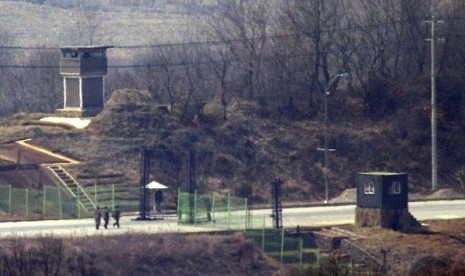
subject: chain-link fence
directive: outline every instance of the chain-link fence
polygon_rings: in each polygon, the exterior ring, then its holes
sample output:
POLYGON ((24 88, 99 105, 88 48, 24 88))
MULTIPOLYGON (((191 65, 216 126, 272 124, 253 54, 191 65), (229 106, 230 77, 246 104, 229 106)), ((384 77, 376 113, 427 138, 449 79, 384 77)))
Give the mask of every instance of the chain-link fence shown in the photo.
MULTIPOLYGON (((40 189, 18 188, 14 188, 10 185, 4 185, 0 184, 0 210, 10 215, 26 219, 38 220, 41 219, 65 219, 72 218, 91 217, 94 215, 93 210, 88 210, 81 204, 79 192, 74 198, 67 194, 58 186, 53 186, 43 185, 40 189)), ((107 206, 112 209, 117 205, 122 209, 126 211, 137 211, 139 202, 138 193, 138 188, 124 187, 115 188, 115 185, 86 187, 86 191, 96 203, 96 205, 107 206)))
POLYGON ((260 246, 264 252, 283 263, 290 264, 295 264, 300 268, 302 267, 303 257, 304 252, 303 249, 303 240, 299 238, 286 237, 284 228, 275 228, 269 229, 263 228, 261 229, 247 230, 245 233, 246 236, 253 239, 260 246))
POLYGON ((77 200, 68 196, 57 186, 43 186, 39 189, 19 188, 14 188, 10 185, 0 185, 0 209, 9 214, 27 219, 54 219, 75 218, 79 217, 80 207, 77 200))
POLYGON ((137 212, 139 207, 139 187, 118 186, 112 185, 96 185, 84 187, 86 192, 94 202, 96 205, 101 207, 106 206, 109 208, 114 209, 116 205, 126 212, 137 212))
POLYGON ((198 195, 197 192, 193 193, 188 193, 178 192, 178 208, 177 212, 178 216, 178 223, 185 223, 195 225, 199 225, 227 230, 246 230, 248 226, 249 216, 248 217, 247 199, 243 198, 234 197, 230 195, 223 196, 218 194, 206 195, 198 195))
MULTIPOLYGON (((178 193, 178 223, 214 228, 220 230, 236 230, 243 231, 246 236, 252 239, 269 255, 281 262, 292 265, 302 271, 310 269, 317 272, 331 265, 331 259, 322 256, 317 248, 304 248, 302 238, 288 237, 284 228, 272 228, 266 224, 267 216, 251 218, 246 199, 232 196, 215 194, 209 195, 203 195, 184 193, 178 193), (250 229, 253 221, 254 229, 250 229)), ((0 185, 0 211, 26 219, 60 219, 89 217, 93 216, 93 210, 85 211, 79 201, 79 193, 75 198, 68 196, 59 186, 44 186, 40 189, 14 188, 10 185, 0 185)), ((111 210, 118 204, 124 211, 138 211, 139 203, 139 187, 115 187, 115 185, 85 187, 86 191, 98 206, 108 206, 111 210)), ((351 259, 349 263, 336 263, 337 267, 346 271, 355 271, 351 259)))
POLYGON ((303 258, 303 239, 286 237, 284 229, 278 229, 268 228, 265 224, 266 217, 253 219, 258 229, 250 229, 252 219, 247 204, 247 199, 231 196, 230 194, 226 195, 213 194, 211 195, 200 195, 196 193, 179 193, 178 194, 178 223, 187 224, 204 227, 210 227, 223 230, 237 230, 244 231, 246 236, 253 239, 266 252, 271 256, 284 263, 296 265, 301 269, 303 258))

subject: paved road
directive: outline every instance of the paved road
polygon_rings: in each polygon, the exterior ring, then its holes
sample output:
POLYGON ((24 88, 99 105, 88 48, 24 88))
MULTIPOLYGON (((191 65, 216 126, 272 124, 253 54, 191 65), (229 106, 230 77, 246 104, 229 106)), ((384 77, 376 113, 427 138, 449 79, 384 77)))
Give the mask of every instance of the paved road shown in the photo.
MULTIPOLYGON (((134 216, 127 216, 122 218, 121 222, 122 228, 119 229, 115 228, 95 230, 93 219, 69 220, 57 220, 26 222, 6 222, 0 223, 0 237, 15 236, 30 236, 39 234, 46 235, 75 236, 102 235, 144 232, 181 232, 210 231, 215 229, 178 225, 175 218, 169 218, 164 220, 150 221, 136 221, 134 216)), ((355 205, 348 205, 344 206, 329 206, 283 209, 283 223, 284 227, 308 226, 317 226, 345 224, 354 222, 355 205)), ((435 219, 465 218, 465 200, 455 200, 453 201, 442 201, 414 202, 409 204, 410 211, 418 220, 435 219)), ((267 227, 272 226, 272 221, 270 217, 271 210, 265 209, 263 210, 254 210, 252 214, 253 218, 253 226, 258 228, 263 226, 264 222, 267 227)))
MULTIPOLYGON (((317 226, 354 223, 355 211, 355 205, 347 205, 343 206, 319 207, 283 210, 283 223, 284 227, 294 227, 298 225, 305 226, 317 226)), ((442 219, 465 218, 465 200, 454 200, 452 201, 439 201, 413 202, 409 203, 409 209, 412 215, 419 220, 436 219, 442 219)))

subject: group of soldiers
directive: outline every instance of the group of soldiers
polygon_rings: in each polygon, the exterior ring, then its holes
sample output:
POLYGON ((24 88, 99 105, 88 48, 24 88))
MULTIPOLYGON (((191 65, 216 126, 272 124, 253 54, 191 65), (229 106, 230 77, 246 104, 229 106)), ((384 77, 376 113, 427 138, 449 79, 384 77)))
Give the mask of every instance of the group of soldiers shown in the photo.
MULTIPOLYGON (((107 206, 105 206, 103 210, 103 214, 102 215, 102 211, 99 206, 97 206, 95 212, 95 217, 96 229, 98 230, 100 226, 102 217, 103 217, 104 223, 104 228, 108 230, 108 226, 110 219, 110 212, 107 206)), ((114 218, 115 222, 113 223, 113 227, 117 226, 119 228, 120 226, 119 222, 121 214, 120 211, 118 204, 114 209, 112 217, 114 218)))

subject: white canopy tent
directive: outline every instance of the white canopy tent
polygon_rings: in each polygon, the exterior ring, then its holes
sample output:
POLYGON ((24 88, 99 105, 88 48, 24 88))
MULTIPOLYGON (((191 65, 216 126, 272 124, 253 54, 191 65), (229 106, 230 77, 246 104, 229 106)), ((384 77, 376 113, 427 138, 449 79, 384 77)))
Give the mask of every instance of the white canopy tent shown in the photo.
POLYGON ((168 187, 156 181, 151 181, 153 182, 148 183, 146 186, 147 189, 167 189, 168 187))

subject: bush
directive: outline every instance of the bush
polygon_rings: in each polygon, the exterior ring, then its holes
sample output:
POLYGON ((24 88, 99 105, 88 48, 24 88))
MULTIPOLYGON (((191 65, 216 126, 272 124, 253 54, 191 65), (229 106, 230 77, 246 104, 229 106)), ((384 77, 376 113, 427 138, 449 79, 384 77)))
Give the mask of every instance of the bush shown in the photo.
POLYGON ((276 262, 266 257, 257 249, 252 241, 246 240, 242 234, 224 235, 226 236, 172 234, 158 235, 129 234, 131 235, 96 236, 64 240, 50 237, 28 238, 16 238, 0 241, 0 275, 169 275, 268 275, 273 274, 282 269, 276 262))

